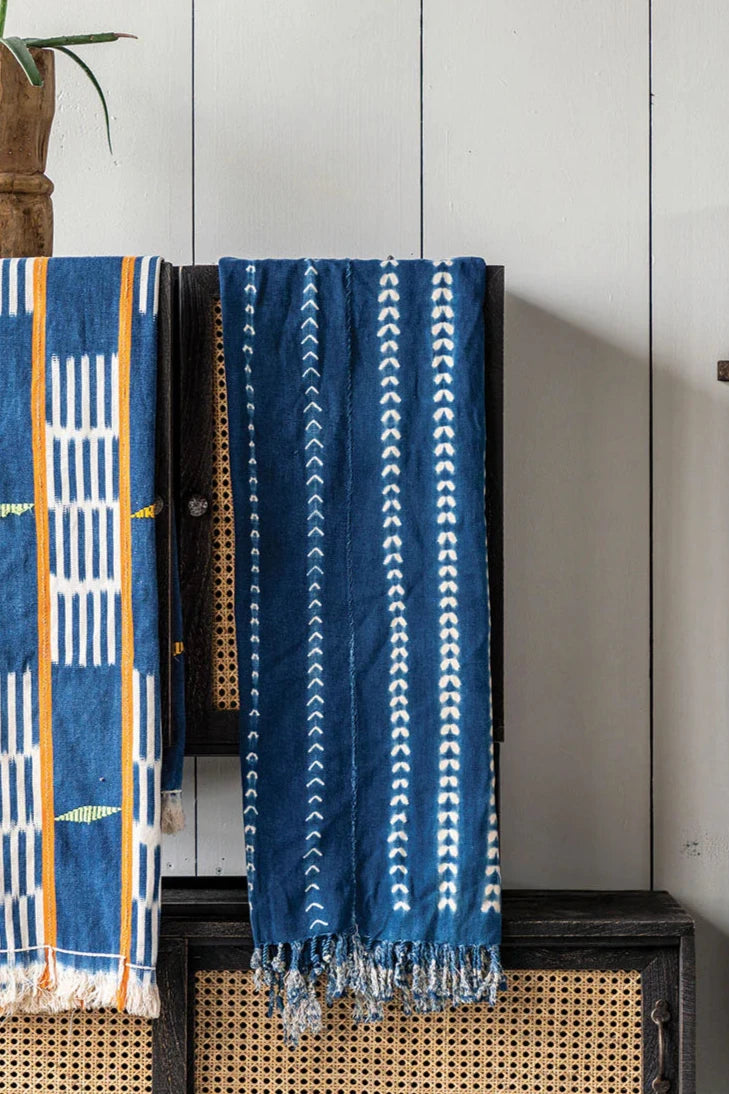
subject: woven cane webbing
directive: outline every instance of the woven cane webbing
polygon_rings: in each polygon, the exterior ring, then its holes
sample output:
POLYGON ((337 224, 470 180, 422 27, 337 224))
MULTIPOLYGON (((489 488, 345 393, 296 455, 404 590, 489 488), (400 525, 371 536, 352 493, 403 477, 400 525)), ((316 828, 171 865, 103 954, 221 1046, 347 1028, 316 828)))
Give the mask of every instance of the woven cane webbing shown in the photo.
POLYGON ((221 302, 217 299, 214 304, 214 357, 213 368, 214 456, 211 519, 213 569, 213 648, 212 653, 213 671, 212 692, 214 708, 224 710, 239 710, 238 672, 234 593, 235 577, 235 539, 233 502, 230 471, 228 413, 221 302))
POLYGON ((152 1022, 111 1011, 58 1013, 50 1016, 20 1015, 3 1019, 0 1028, 0 1091, 4 1094, 119 1094, 152 1094, 152 1022))
POLYGON ((327 1013, 327 1031, 320 1037, 305 1037, 298 1049, 288 1049, 281 1040, 279 1018, 267 1019, 265 993, 256 993, 248 973, 227 971, 199 971, 195 978, 195 1093, 202 1094, 387 1094, 393 1092, 444 1094, 639 1094, 642 1090, 641 999, 640 972, 548 971, 508 972, 509 987, 493 1010, 482 1004, 425 1016, 405 1017, 393 1006, 381 1025, 352 1026, 350 1003, 340 1002, 327 1013))

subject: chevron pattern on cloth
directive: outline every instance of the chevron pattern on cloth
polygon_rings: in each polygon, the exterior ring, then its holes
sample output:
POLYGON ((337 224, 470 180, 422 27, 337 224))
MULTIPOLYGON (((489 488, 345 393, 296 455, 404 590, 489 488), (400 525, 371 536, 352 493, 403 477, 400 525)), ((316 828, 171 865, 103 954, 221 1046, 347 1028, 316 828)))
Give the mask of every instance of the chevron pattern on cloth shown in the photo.
POLYGON ((314 983, 324 976, 329 1000, 351 992, 357 1020, 377 1019, 387 1001, 397 996, 407 1011, 427 1011, 486 998, 493 1001, 500 982, 500 883, 491 726, 490 641, 485 514, 484 327, 485 266, 480 259, 442 261, 223 260, 220 268, 236 535, 236 616, 241 703, 245 841, 257 977, 267 987, 291 1043, 323 1022, 314 983))
POLYGON ((154 445, 157 347, 156 322, 160 261, 155 258, 38 259, 0 261, 0 497, 4 499, 0 524, 0 578, 4 595, 0 656, 0 1013, 114 1006, 142 1016, 156 1016, 159 1005, 155 977, 160 877, 160 782, 159 667, 154 519, 131 519, 146 512, 154 496, 154 445))

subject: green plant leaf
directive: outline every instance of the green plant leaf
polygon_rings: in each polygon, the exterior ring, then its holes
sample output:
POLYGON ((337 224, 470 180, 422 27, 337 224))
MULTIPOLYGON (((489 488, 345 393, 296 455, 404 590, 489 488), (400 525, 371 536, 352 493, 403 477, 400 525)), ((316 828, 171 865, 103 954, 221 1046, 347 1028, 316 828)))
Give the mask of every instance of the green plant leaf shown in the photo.
POLYGON ((43 86, 43 81, 26 43, 23 39, 16 37, 9 37, 7 38, 0 38, 0 45, 4 45, 9 50, 23 70, 30 83, 35 86, 43 86))
POLYGON ((136 39, 136 35, 118 32, 104 32, 84 35, 76 35, 48 38, 29 38, 23 39, 28 46, 38 48, 53 48, 114 42, 122 38, 136 39))
POLYGON ((8 0, 0 0, 0 38, 4 36, 8 0))
POLYGON ((51 48, 65 54, 75 61, 87 76, 96 90, 100 99, 104 115, 106 128, 107 137, 110 153, 113 153, 110 130, 110 121, 108 109, 105 97, 102 89, 96 77, 88 65, 75 53, 64 45, 56 45, 51 48))

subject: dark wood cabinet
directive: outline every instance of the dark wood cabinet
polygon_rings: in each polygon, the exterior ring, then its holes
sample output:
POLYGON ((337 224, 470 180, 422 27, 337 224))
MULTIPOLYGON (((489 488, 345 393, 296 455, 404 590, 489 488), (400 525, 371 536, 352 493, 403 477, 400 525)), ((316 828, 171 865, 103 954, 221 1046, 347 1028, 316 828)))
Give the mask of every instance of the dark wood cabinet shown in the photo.
POLYGON ((25 1094, 62 1094, 73 1089, 103 1094, 529 1094, 694 1094, 694 1001, 693 922, 668 894, 633 892, 509 892, 505 893, 503 958, 509 983, 495 1007, 472 1005, 423 1016, 405 1017, 397 1005, 388 1007, 382 1023, 353 1027, 350 1001, 341 1001, 326 1012, 326 1029, 320 1037, 305 1037, 297 1050, 282 1043, 279 1017, 268 1017, 265 993, 255 993, 248 968, 252 946, 244 882, 199 880, 165 886, 158 976, 162 1001, 161 1019, 152 1022, 111 1011, 5 1017, 0 1045, 0 1090, 25 1094))
POLYGON ((509 892, 505 893, 503 960, 511 986, 493 1010, 484 1005, 406 1019, 393 1004, 381 1025, 352 1027, 348 1001, 336 1003, 327 1016, 327 1031, 294 1050, 284 1047, 277 1017, 267 1017, 265 997, 253 992, 248 967, 252 947, 244 885, 227 883, 213 887, 208 883, 165 889, 160 975, 164 1015, 154 1030, 154 1094, 283 1094, 308 1090, 320 1094, 368 1094, 375 1091, 434 1091, 453 1094, 695 1094, 693 1059, 693 923, 667 892, 509 892))

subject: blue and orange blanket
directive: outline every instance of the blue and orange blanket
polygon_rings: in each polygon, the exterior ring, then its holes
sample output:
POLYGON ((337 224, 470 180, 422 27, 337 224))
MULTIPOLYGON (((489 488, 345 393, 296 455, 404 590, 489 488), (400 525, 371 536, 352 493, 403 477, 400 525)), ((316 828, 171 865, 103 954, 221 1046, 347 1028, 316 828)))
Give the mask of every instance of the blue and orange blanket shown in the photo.
POLYGON ((110 1006, 153 1017, 159 1006, 155 979, 160 893, 161 783, 154 470, 159 259, 37 259, 0 261, 0 586, 3 591, 0 661, 0 1009, 1 1013, 110 1006))
MULTIPOLYGON (((350 994, 357 1019, 375 1020, 391 998, 417 1013, 494 997, 500 982, 500 885, 491 716, 486 525, 484 517, 484 264, 480 261, 224 260, 220 269, 236 543, 236 622, 240 684, 243 825, 257 972, 291 1042, 322 1025, 319 980, 328 999, 350 994)), ((4 598, 0 649, 0 1012, 108 1006, 154 1016, 162 811, 154 503, 157 259, 7 260, 0 265, 0 574, 4 598)), ((163 774, 170 815, 179 814, 180 736, 163 774)))

